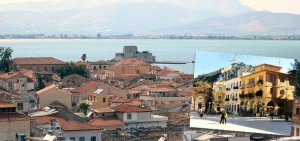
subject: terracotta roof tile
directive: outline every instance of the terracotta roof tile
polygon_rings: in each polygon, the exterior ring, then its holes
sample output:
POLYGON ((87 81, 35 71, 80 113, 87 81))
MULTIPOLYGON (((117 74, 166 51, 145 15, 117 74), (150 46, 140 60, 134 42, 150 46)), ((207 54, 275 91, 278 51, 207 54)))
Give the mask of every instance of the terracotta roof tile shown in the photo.
POLYGON ((93 110, 97 113, 111 113, 115 112, 113 109, 109 108, 101 108, 93 110))
POLYGON ((10 72, 6 73, 2 74, 1 73, 0 78, 4 79, 8 79, 18 75, 20 75, 20 73, 18 72, 10 72))
POLYGON ((122 60, 117 63, 116 62, 116 66, 123 65, 151 65, 141 60, 137 59, 124 59, 126 60, 122 60))
POLYGON ((17 106, 14 104, 9 102, 1 101, 0 99, 0 108, 14 108, 17 106))
POLYGON ((118 97, 112 100, 111 101, 111 102, 116 103, 128 103, 132 102, 128 99, 126 99, 122 97, 118 97))
POLYGON ((70 91, 76 93, 81 93, 86 91, 92 88, 95 88, 101 84, 99 82, 91 81, 89 82, 88 82, 85 84, 70 91))
POLYGON ((149 88, 149 91, 152 92, 172 92, 176 90, 173 88, 149 88))
POLYGON ((121 104, 119 105, 118 105, 114 107, 112 107, 113 110, 117 112, 127 113, 134 112, 151 112, 151 110, 146 109, 131 105, 127 104, 121 104))
POLYGON ((158 66, 150 66, 150 69, 153 70, 158 71, 162 69, 158 66))
POLYGON ((36 92, 37 94, 38 95, 39 95, 53 88, 56 88, 56 85, 54 84, 51 85, 46 87, 36 92))
POLYGON ((124 124, 121 120, 113 118, 94 118, 90 120, 89 124, 96 127, 111 127, 120 126, 124 126, 124 124))
POLYGON ((50 65, 48 64, 55 65, 62 65, 66 64, 66 63, 62 61, 52 57, 27 57, 29 58, 23 57, 25 58, 16 58, 12 60, 15 63, 13 64, 28 65, 50 65))
POLYGON ((92 126, 86 123, 76 122, 78 121, 69 120, 62 118, 56 115, 51 115, 49 116, 41 116, 35 117, 37 124, 51 124, 51 120, 57 120, 59 125, 60 126, 61 126, 63 130, 68 131, 75 131, 92 130, 99 130, 99 128, 92 126))
POLYGON ((27 121, 33 119, 23 114, 15 112, 10 112, 12 113, 0 113, 0 122, 4 122, 15 121, 27 121))
POLYGON ((98 61, 90 62, 91 65, 113 65, 114 63, 113 62, 100 60, 101 61, 98 61))
POLYGON ((172 73, 180 73, 177 71, 172 69, 166 68, 163 69, 158 72, 154 74, 157 76, 166 76, 172 73))

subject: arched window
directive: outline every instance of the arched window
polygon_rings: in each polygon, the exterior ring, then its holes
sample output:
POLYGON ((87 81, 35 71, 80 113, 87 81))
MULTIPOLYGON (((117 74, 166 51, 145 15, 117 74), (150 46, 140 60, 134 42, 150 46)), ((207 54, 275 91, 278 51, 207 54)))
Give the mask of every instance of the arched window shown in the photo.
POLYGON ((285 90, 280 90, 280 94, 282 95, 285 94, 285 90))

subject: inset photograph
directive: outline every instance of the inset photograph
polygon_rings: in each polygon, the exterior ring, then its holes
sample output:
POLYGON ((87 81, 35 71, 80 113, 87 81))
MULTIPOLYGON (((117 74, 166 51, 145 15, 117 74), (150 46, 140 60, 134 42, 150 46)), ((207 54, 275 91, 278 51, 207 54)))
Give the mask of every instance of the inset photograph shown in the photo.
POLYGON ((239 140, 248 140, 256 138, 267 139, 277 139, 283 137, 289 136, 293 133, 295 128, 291 126, 293 112, 293 108, 295 89, 295 77, 297 70, 297 61, 293 59, 255 56, 238 54, 222 53, 215 52, 197 51, 196 55, 194 92, 192 96, 190 120, 190 127, 195 131, 189 133, 192 140, 206 140, 212 138, 235 138, 239 140))

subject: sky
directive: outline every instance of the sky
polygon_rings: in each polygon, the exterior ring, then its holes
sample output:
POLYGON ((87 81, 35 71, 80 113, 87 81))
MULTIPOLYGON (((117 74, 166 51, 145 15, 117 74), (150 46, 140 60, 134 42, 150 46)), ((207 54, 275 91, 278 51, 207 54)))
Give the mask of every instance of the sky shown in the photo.
MULTIPOLYGON (((51 10, 74 9, 90 8, 108 5, 110 4, 114 4, 130 2, 155 2, 174 5, 180 6, 184 6, 190 8, 197 8, 197 6, 200 2, 197 0, 189 0, 185 1, 179 0, 83 0, 28 0, 0 0, 0 5, 8 7, 1 10, 19 10, 28 8, 27 10, 32 9, 30 10, 39 9, 45 12, 51 10), (47 4, 52 9, 38 7, 42 4, 47 4)), ((262 10, 267 11, 279 13, 287 13, 300 14, 300 0, 238 0, 243 4, 257 10, 262 11, 262 10)), ((226 0, 221 0, 225 2, 226 0)), ((209 0, 206 1, 209 2, 209 0)))
POLYGON ((248 65, 256 66, 264 63, 282 67, 281 71, 282 73, 286 73, 292 68, 291 64, 294 63, 294 59, 290 59, 281 58, 269 57, 256 56, 248 55, 235 54, 227 53, 210 52, 204 51, 198 51, 196 52, 195 71, 194 76, 196 77, 201 74, 204 74, 212 72, 231 65, 231 64, 235 62, 230 61, 234 58, 238 58, 240 59, 236 62, 243 62, 248 65))

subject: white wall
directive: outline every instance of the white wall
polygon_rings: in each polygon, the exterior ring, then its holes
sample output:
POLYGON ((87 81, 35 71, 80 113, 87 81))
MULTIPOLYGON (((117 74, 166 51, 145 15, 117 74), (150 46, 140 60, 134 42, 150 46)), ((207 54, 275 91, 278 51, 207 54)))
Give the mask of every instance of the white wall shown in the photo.
POLYGON ((75 141, 79 141, 79 137, 85 137, 85 141, 91 141, 91 137, 94 136, 96 137, 96 141, 101 141, 101 131, 99 130, 89 130, 85 131, 64 131, 63 135, 66 139, 70 139, 70 137, 75 137, 75 141))
POLYGON ((134 123, 125 123, 124 126, 125 126, 124 128, 126 129, 135 128, 137 129, 142 127, 145 128, 156 127, 160 127, 164 128, 167 127, 167 122, 163 121, 153 121, 155 122, 150 122, 134 123))

